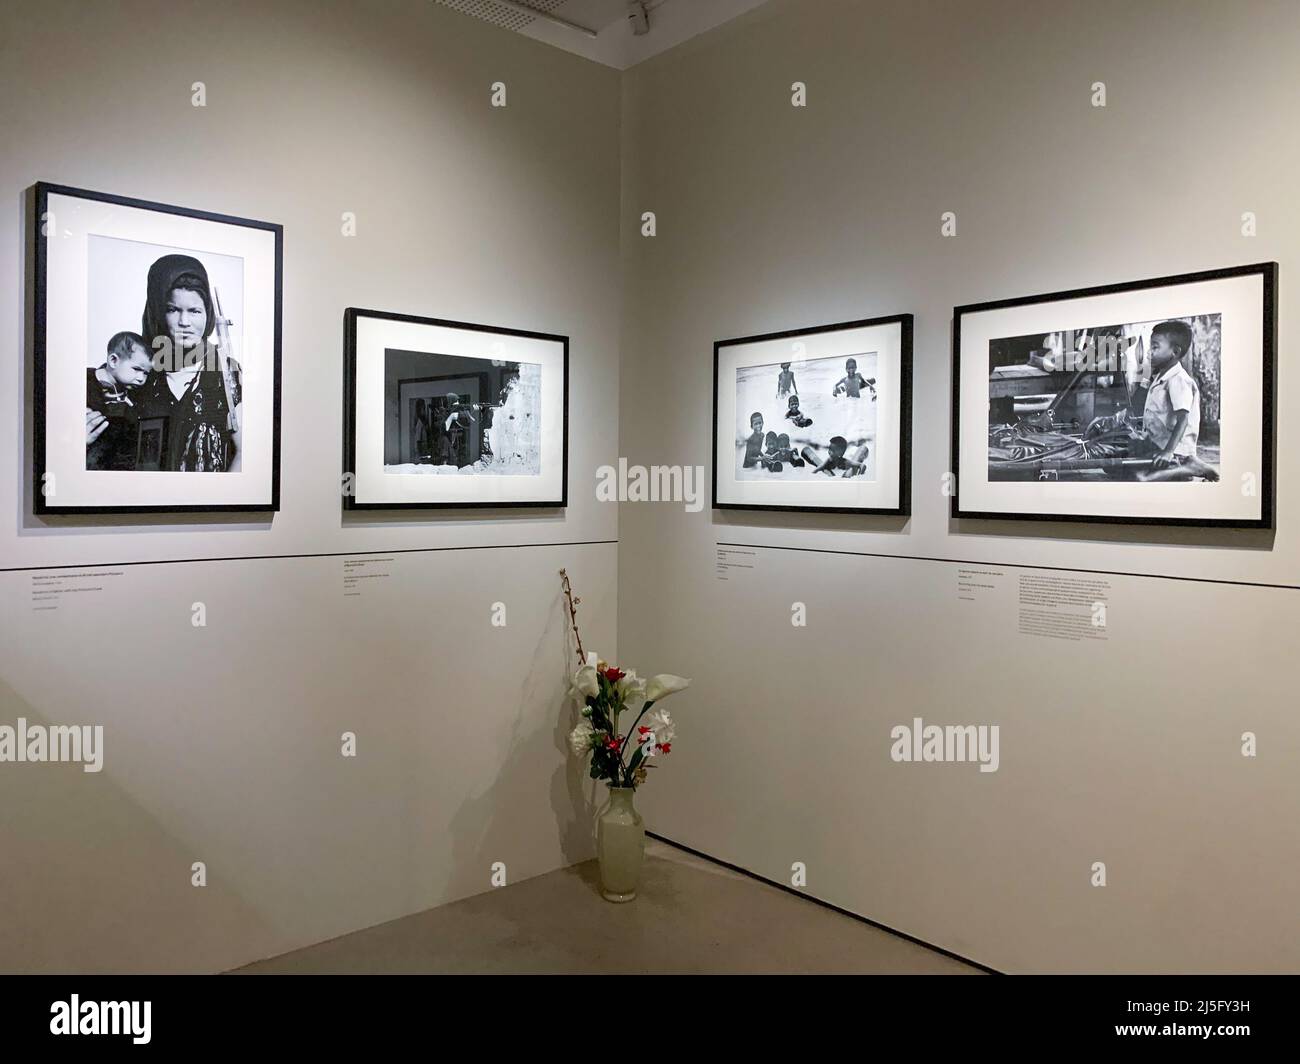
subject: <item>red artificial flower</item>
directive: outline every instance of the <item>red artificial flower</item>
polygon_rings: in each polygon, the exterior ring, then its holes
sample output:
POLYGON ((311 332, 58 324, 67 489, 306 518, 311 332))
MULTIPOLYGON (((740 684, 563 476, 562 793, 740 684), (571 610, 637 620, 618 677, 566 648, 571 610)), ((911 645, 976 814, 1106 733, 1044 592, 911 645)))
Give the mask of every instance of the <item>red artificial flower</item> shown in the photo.
POLYGON ((613 684, 625 677, 626 673, 614 666, 608 666, 602 674, 609 683, 613 684))
POLYGON ((661 752, 666 754, 671 752, 671 743, 665 743, 663 744, 657 744, 657 749, 661 752))
POLYGON ((615 751, 619 749, 621 740, 610 735, 605 742, 606 748, 615 751))

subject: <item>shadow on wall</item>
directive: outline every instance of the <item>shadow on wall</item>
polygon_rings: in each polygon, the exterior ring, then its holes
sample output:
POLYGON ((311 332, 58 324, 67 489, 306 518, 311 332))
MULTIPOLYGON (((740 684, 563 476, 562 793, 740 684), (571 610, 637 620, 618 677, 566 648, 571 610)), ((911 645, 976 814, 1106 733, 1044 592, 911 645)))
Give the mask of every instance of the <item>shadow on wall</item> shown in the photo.
POLYGON ((1263 551, 1273 551, 1276 534, 1275 529, 1244 529, 1126 524, 1008 520, 949 517, 948 530, 951 535, 1047 539, 1056 542, 1106 542, 1152 544, 1263 551))
MULTIPOLYGON (((174 837, 112 777, 112 733, 104 735, 104 768, 91 774, 75 763, 6 763, 0 766, 0 853, 4 854, 4 875, 0 877, 0 911, 24 918, 0 921, 0 970, 11 973, 63 972, 104 973, 219 971, 245 960, 248 942, 276 943, 278 932, 209 865, 206 887, 192 886, 192 864, 203 857, 203 846, 174 837), (188 928, 187 934, 159 943, 151 928, 188 928), (205 958, 203 969, 195 968, 195 958, 205 958)), ((0 724, 14 726, 21 716, 33 727, 81 722, 47 720, 8 685, 0 682, 0 724)))
POLYGON ((496 776, 486 791, 462 804, 452 821, 453 897, 481 893, 490 879, 494 862, 505 862, 508 884, 551 870, 552 847, 541 833, 553 830, 566 865, 587 861, 595 856, 594 827, 596 787, 570 753, 567 737, 577 719, 568 696, 568 681, 578 662, 565 618, 557 578, 557 592, 547 612, 547 621, 521 686, 496 776), (540 795, 518 794, 513 788, 531 775, 526 766, 553 763, 548 795, 553 829, 544 822, 540 795), (525 840, 537 836, 536 847, 525 840))
POLYGON ((752 528, 771 528, 793 531, 811 530, 822 531, 884 534, 910 536, 912 518, 908 516, 892 516, 785 511, 781 512, 729 510, 713 509, 712 514, 713 524, 718 535, 734 536, 752 528))

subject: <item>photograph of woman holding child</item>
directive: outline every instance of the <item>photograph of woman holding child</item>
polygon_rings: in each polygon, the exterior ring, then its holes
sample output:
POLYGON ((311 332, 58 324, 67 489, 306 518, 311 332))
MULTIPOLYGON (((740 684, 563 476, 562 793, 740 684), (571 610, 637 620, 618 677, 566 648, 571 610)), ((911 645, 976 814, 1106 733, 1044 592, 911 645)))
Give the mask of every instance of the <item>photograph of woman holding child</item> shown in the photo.
POLYGON ((255 513, 279 510, 283 231, 278 224, 40 182, 35 186, 35 273, 33 485, 33 514, 255 513), (176 476, 172 473, 231 474, 220 476, 176 476))
POLYGON ((205 266, 194 256, 174 253, 160 257, 149 267, 140 334, 118 333, 111 339, 105 365, 88 371, 87 428, 87 469, 135 469, 141 423, 148 423, 157 441, 157 427, 162 427, 160 454, 149 468, 181 472, 227 472, 239 469, 242 370, 232 355, 228 323, 221 314, 205 266))

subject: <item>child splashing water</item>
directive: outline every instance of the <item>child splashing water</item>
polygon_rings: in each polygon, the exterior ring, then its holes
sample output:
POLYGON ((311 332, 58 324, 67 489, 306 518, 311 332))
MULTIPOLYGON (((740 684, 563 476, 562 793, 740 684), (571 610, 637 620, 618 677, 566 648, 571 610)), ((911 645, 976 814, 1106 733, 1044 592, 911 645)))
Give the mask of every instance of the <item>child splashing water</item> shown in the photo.
POLYGON ((848 359, 842 356, 805 359, 797 363, 769 363, 737 368, 734 380, 736 411, 735 464, 737 478, 748 480, 779 478, 786 481, 824 480, 826 476, 875 478, 875 446, 878 412, 875 400, 877 354, 865 351, 848 359), (832 439, 844 440, 842 451, 837 441, 832 452, 832 439), (769 427, 777 433, 773 439, 769 427))

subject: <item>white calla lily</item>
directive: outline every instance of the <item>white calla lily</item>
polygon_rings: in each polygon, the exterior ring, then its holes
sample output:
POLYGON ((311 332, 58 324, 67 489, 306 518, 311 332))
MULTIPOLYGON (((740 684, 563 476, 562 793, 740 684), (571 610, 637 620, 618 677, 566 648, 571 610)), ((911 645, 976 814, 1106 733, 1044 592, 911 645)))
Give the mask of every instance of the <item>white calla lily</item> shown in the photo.
POLYGON ((670 695, 685 689, 690 685, 691 680, 671 674, 659 674, 650 679, 645 688, 645 696, 647 701, 658 701, 670 695))
POLYGON ((595 666, 589 665, 583 665, 574 674, 572 679, 571 694, 578 702, 583 703, 589 697, 595 697, 599 692, 599 683, 595 666))
POLYGON ((647 699, 646 691, 647 683, 644 679, 637 677, 635 671, 629 671, 617 684, 618 693, 626 709, 634 713, 639 712, 647 699))

